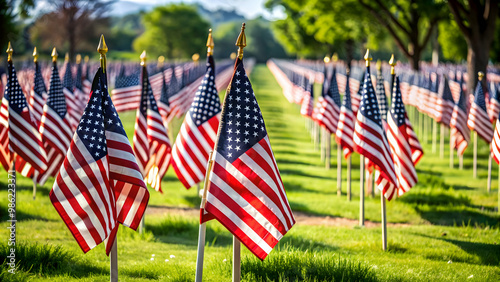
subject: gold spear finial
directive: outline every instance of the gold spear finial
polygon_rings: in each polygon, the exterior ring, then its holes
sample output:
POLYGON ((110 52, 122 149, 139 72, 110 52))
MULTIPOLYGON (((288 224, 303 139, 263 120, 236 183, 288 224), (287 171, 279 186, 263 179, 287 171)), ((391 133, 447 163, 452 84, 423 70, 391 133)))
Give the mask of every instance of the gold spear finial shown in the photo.
POLYGON ((364 57, 364 58, 366 62, 366 66, 368 67, 370 66, 370 62, 372 59, 371 55, 369 51, 369 49, 367 49, 366 53, 364 57))
POLYGON ((212 33, 212 29, 209 29, 209 34, 208 36, 206 45, 207 49, 207 56, 213 55, 214 42, 213 40, 212 33))
POLYGON ((97 48, 98 53, 100 53, 100 59, 101 67, 104 74, 106 71, 106 54, 108 50, 108 48, 105 42, 104 36, 102 35, 101 35, 99 44, 97 48))
POLYGON ((55 62, 53 63, 57 62, 58 54, 56 48, 57 47, 54 47, 51 54, 52 58, 52 62, 55 62))
POLYGON ((8 43, 8 47, 6 51, 7 55, 8 53, 8 59, 7 57, 8 62, 12 62, 12 57, 13 51, 10 41, 8 43))
POLYGON ((89 62, 89 57, 87 54, 84 58, 84 62, 87 63, 89 62))
POLYGON ((324 63, 326 64, 330 62, 330 58, 327 54, 324 58, 324 63))
POLYGON ((197 63, 200 57, 201 56, 197 53, 196 53, 192 55, 192 60, 196 63, 197 63))
POLYGON ((69 55, 69 54, 70 53, 66 52, 65 57, 65 62, 69 62, 69 58, 70 60, 69 55))
POLYGON ((332 56, 331 61, 336 62, 338 61, 338 54, 336 53, 335 52, 332 56))
POLYGON ((380 60, 377 60, 376 67, 378 71, 380 71, 382 66, 382 64, 380 60))
POLYGON ((144 49, 140 56, 141 61, 140 65, 142 66, 146 66, 147 55, 145 50, 144 49))
POLYGON ((157 68, 162 68, 164 65, 165 57, 163 56, 159 56, 158 59, 157 68))
POLYGON ((38 48, 34 47, 33 55, 34 59, 35 64, 36 63, 38 59, 38 55, 39 57, 37 50, 37 49, 38 48))
POLYGON ((397 63, 396 62, 394 58, 394 54, 393 53, 389 61, 389 65, 391 65, 391 75, 394 75, 395 73, 395 67, 397 63))
POLYGON ((78 54, 76 56, 76 64, 80 64, 81 62, 82 57, 80 56, 82 55, 78 54))
POLYGON ((478 75, 479 81, 483 81, 482 80, 484 76, 484 73, 480 71, 479 73, 478 71, 478 75))
POLYGON ((238 58, 241 60, 243 57, 243 48, 246 47, 246 38, 244 30, 245 30, 245 23, 242 23, 241 31, 238 37, 235 45, 239 47, 238 50, 238 58))

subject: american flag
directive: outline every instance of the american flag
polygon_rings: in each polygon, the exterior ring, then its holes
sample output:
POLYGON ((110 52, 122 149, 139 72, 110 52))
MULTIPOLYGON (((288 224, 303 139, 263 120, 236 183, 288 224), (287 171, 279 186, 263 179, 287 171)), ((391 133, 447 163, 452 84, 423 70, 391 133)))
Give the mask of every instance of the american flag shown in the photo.
MULTIPOLYGON (((199 87, 193 102, 186 116, 175 141, 172 152, 172 165, 181 183, 188 189, 203 179, 206 173, 206 165, 208 161, 209 154, 213 149, 219 125, 221 108, 218 93, 215 82, 215 69, 213 56, 209 55, 207 59, 207 68, 206 73, 199 87)), ((237 113, 235 118, 241 118, 240 113, 237 113)), ((250 118, 250 114, 246 114, 246 120, 250 118)), ((242 99, 237 96, 237 100, 242 99)))
POLYGON ((165 174, 170 164, 171 158, 171 146, 167 130, 165 127, 150 85, 146 66, 142 66, 142 85, 140 105, 137 111, 137 115, 133 140, 134 152, 138 162, 139 168, 148 184, 157 191, 162 192, 161 187, 161 180, 165 174))
POLYGON ((354 128, 355 121, 355 117, 351 107, 351 98, 349 86, 349 75, 346 75, 345 93, 343 98, 342 105, 340 110, 339 121, 335 135, 336 135, 335 139, 338 144, 340 144, 343 149, 343 156, 347 159, 354 150, 353 132, 354 128))
POLYGON ((436 105, 435 104, 436 121, 445 125, 449 126, 455 103, 452 96, 450 88, 448 82, 448 78, 443 74, 440 84, 436 105))
POLYGON ((45 183, 49 176, 55 176, 57 173, 63 161, 70 144, 73 133, 71 129, 70 118, 67 109, 65 96, 63 92, 57 66, 54 61, 47 100, 44 106, 40 126, 40 131, 46 152, 47 152, 47 159, 49 166, 47 170, 39 176, 38 181, 42 185, 45 183))
POLYGON ((113 101, 117 112, 122 112, 130 110, 135 110, 138 106, 140 101, 141 95, 141 87, 138 73, 132 73, 134 74, 120 76, 116 77, 115 83, 115 87, 111 93, 113 101))
MULTIPOLYGON (((358 111, 362 95, 362 91, 363 89, 361 86, 360 88, 361 84, 360 80, 358 80, 354 78, 350 79, 349 80, 349 88, 351 92, 351 106, 354 113, 356 116, 358 111)), ((363 73, 361 81, 365 80, 365 74, 363 73)))
POLYGON ((480 137, 484 139, 487 143, 491 143, 493 136, 493 129, 490 123, 486 107, 485 98, 483 88, 482 81, 478 81, 475 92, 474 97, 469 113, 467 124, 470 130, 475 130, 480 137))
POLYGON ((92 81, 91 83, 90 78, 89 71, 90 67, 89 63, 86 63, 85 68, 85 76, 82 83, 83 91, 85 94, 85 103, 86 103, 88 96, 91 91, 92 81))
POLYGON ((107 239, 106 253, 108 254, 114 242, 119 223, 135 230, 138 226, 146 208, 149 198, 149 194, 138 167, 130 144, 117 113, 108 94, 106 78, 101 68, 99 68, 93 82, 91 96, 75 133, 69 149, 55 181, 50 196, 51 202, 63 220, 81 248, 85 253, 107 239))
POLYGON ((439 81, 438 77, 436 73, 431 73, 430 76, 430 81, 431 79, 430 86, 430 90, 427 101, 426 106, 426 111, 430 117, 435 119, 438 114, 437 114, 436 110, 436 106, 439 88, 439 81))
POLYGON ((70 122, 72 130, 74 131, 80 119, 81 115, 81 110, 78 99, 73 92, 74 90, 74 86, 72 74, 72 67, 70 61, 66 62, 65 72, 63 80, 63 92, 66 98, 67 110, 70 117, 70 122))
POLYGON ((301 108, 300 112, 302 116, 312 118, 312 116, 314 108, 314 92, 313 94, 314 83, 313 81, 309 81, 306 85, 307 90, 304 95, 301 104, 301 108))
POLYGON ((47 169, 47 160, 46 153, 42 145, 41 137, 38 131, 38 125, 36 120, 30 111, 25 97, 19 84, 13 63, 9 60, 8 65, 8 78, 4 94, 0 111, 0 161, 5 170, 9 170, 16 154, 23 160, 39 171, 43 171, 47 169))
POLYGON ((235 70, 223 107, 221 120, 215 148, 213 155, 213 168, 209 176, 210 182, 205 210, 219 221, 253 253, 262 260, 270 253, 273 248, 295 223, 271 147, 261 112, 241 60, 237 59, 235 70))
POLYGON ((391 200, 396 191, 398 184, 393 161, 391 156, 391 152, 385 132, 377 103, 375 92, 371 80, 369 67, 367 67, 363 86, 363 90, 355 127, 353 139, 355 144, 354 148, 356 152, 366 157, 375 167, 377 171, 376 180, 377 188, 381 190, 387 199, 391 200))
POLYGON ((158 102, 159 111, 162 117, 165 126, 167 126, 173 117, 170 105, 169 98, 169 89, 165 80, 164 79, 162 86, 160 98, 158 102))
POLYGON ((450 122, 451 131, 450 134, 450 142, 453 147, 457 150, 458 155, 463 155, 466 148, 467 148, 470 138, 470 131, 467 125, 468 114, 467 99, 466 95, 462 87, 463 77, 460 83, 460 93, 459 98, 457 103, 455 104, 450 122))
POLYGON ((490 98, 488 106, 488 112, 490 120, 492 123, 496 120, 498 119, 500 112, 500 90, 498 86, 497 85, 496 87, 494 83, 491 83, 490 92, 490 98))
POLYGON ((32 111, 31 111, 37 122, 39 125, 43 112, 43 108, 47 94, 46 88, 40 69, 39 63, 35 62, 34 85, 32 89, 29 101, 32 111))
POLYGON ((387 118, 388 120, 387 137, 390 146, 395 167, 395 171, 399 184, 398 195, 400 196, 407 192, 415 185, 418 180, 415 166, 423 155, 423 150, 413 129, 409 120, 402 100, 402 96, 399 85, 399 79, 397 76, 394 85, 392 103, 390 109, 390 113, 387 118))
MULTIPOLYGON (((323 87, 327 89, 325 90, 319 98, 315 110, 315 114, 313 117, 319 125, 324 127, 332 134, 336 132, 339 119, 341 101, 336 79, 335 68, 328 87, 323 87)), ((326 73, 323 85, 327 84, 326 73)))
POLYGON ((387 120, 387 106, 388 108, 387 102, 387 98, 385 88, 384 81, 381 70, 378 70, 377 72, 376 91, 377 99, 379 107, 381 117, 383 120, 387 120))
POLYGON ((85 106, 89 97, 90 90, 89 92, 85 92, 83 86, 82 68, 82 64, 78 62, 77 66, 77 70, 75 79, 75 83, 74 94, 76 98, 79 109, 84 109, 85 106))
POLYGON ((498 164, 500 164, 500 122, 498 118, 497 119, 496 124, 492 140, 491 145, 491 154, 493 158, 497 163, 498 164))

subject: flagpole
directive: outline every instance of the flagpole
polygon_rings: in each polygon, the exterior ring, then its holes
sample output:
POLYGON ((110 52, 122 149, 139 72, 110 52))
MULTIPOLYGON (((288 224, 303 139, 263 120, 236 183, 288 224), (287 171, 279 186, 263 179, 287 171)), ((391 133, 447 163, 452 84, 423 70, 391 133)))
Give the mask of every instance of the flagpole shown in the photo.
MULTIPOLYGON (((140 222, 139 229, 139 234, 143 234, 145 229, 145 217, 146 213, 144 212, 143 216, 140 222)), ((140 65, 143 67, 146 67, 146 61, 147 57, 145 49, 141 54, 140 57, 141 61, 140 65)))
POLYGON ((329 170, 331 165, 331 137, 332 139, 331 133, 327 130, 325 130, 326 135, 327 133, 326 140, 326 162, 325 166, 326 170, 329 170))
POLYGON ((477 131, 474 131, 474 138, 473 155, 473 178, 477 178, 477 131))
MULTIPOLYGON (((232 282, 239 282, 241 278, 241 245, 239 240, 233 235, 233 254, 232 277, 232 282)), ((243 49, 246 45, 246 38, 244 30, 245 30, 245 23, 242 23, 241 31, 238 37, 235 45, 238 46, 238 56, 241 61, 243 58, 243 49)))
MULTIPOLYGON (((116 236, 111 249, 110 252, 110 281, 113 282, 117 282, 118 280, 118 274, 117 243, 118 237, 116 236)), ((107 76, 106 71, 106 54, 108 50, 108 48, 105 42, 104 36, 102 35, 101 35, 99 44, 97 48, 97 51, 100 55, 100 65, 102 69, 103 73, 103 74, 107 76)))
MULTIPOLYGON (((9 244, 14 244, 11 246, 16 246, 16 238, 17 216, 17 194, 16 192, 17 184, 15 164, 15 153, 11 152, 13 157, 12 158, 12 163, 9 171, 8 172, 8 190, 12 190, 12 195, 13 213, 9 212, 9 217, 10 227, 9 227, 11 234, 9 244), (10 188, 13 183, 14 189, 10 188), (11 181, 9 181, 12 180, 12 184, 11 181)), ((9 64, 12 64, 12 59, 13 49, 9 40, 8 45, 6 52, 8 56, 7 60, 9 64)))
POLYGON ((341 150, 342 152, 341 145, 339 144, 337 144, 337 193, 338 197, 341 197, 342 191, 341 192, 342 174, 342 155, 341 150))
MULTIPOLYGON (((210 183, 209 178, 209 174, 212 169, 213 161, 213 151, 210 151, 207 166, 205 178, 204 182, 204 186, 201 197, 200 210, 200 221, 197 251, 195 282, 201 282, 203 277, 203 270, 204 256, 206 233, 206 222, 201 223, 201 217, 205 207, 208 190, 210 183)), ((207 57, 213 55, 214 42, 212 35, 212 29, 209 29, 209 33, 206 45, 207 49, 207 57)))
POLYGON ((450 130, 450 145, 449 143, 450 151, 450 168, 453 168, 454 166, 454 147, 452 143, 451 132, 450 130))
POLYGON ((432 153, 434 154, 436 153, 437 141, 437 122, 434 118, 433 121, 433 128, 432 145, 432 153))
POLYGON ((365 157, 362 155, 360 155, 360 213, 359 224, 360 226, 364 226, 364 192, 365 194, 364 188, 364 184, 365 164, 365 157))
POLYGON ((441 122, 440 127, 440 157, 441 159, 444 158, 444 147, 445 131, 444 133, 445 129, 444 123, 443 125, 441 122))
MULTIPOLYGON (((33 179, 33 200, 37 199, 36 198, 37 187, 38 171, 35 170, 34 172, 33 179)), ((35 69, 37 65, 38 64, 37 59, 38 61, 38 54, 37 49, 38 48, 34 47, 33 55, 34 59, 33 58, 35 65, 35 69)))
MULTIPOLYGON (((347 197, 348 201, 351 201, 351 163, 352 165, 351 158, 351 153, 348 157, 347 164, 347 197)), ((500 178, 500 173, 499 175, 499 180, 500 178)), ((499 170, 500 172, 500 168, 499 166, 499 170)), ((500 181, 499 182, 500 184, 500 181)))
POLYGON ((492 165, 491 148, 491 143, 490 145, 490 149, 488 155, 488 172, 487 185, 487 189, 488 195, 491 191, 491 183, 492 165))
POLYGON ((325 132, 325 128, 323 126, 319 128, 321 129, 320 132, 320 157, 322 162, 326 162, 326 147, 325 136, 326 136, 325 132))

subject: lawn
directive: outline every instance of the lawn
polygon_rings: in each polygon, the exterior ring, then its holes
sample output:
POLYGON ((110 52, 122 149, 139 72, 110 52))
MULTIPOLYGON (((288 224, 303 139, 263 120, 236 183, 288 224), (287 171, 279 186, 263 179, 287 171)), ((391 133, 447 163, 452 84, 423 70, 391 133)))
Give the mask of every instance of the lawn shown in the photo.
MULTIPOLYGON (((425 155, 417 167, 419 183, 404 196, 387 203, 388 235, 388 252, 381 251, 381 230, 378 223, 358 228, 356 221, 359 215, 359 155, 354 154, 352 161, 352 201, 347 200, 344 180, 341 197, 337 196, 336 179, 336 150, 332 149, 331 170, 326 170, 305 126, 297 105, 289 104, 269 70, 263 65, 256 65, 250 78, 265 120, 271 143, 292 209, 315 218, 347 218, 346 223, 339 226, 299 222, 289 231, 263 263, 242 247, 242 281, 330 281, 334 280, 365 281, 456 281, 471 278, 483 281, 500 281, 500 215, 496 209, 498 196, 498 166, 493 164, 492 192, 487 194, 486 182, 488 147, 483 143, 479 144, 478 179, 472 179, 472 146, 467 151, 464 160, 464 170, 457 169, 458 159, 454 169, 449 168, 449 154, 447 144, 444 159, 431 152, 431 142, 423 144, 425 155)), ((146 280, 175 281, 193 281, 195 272, 198 219, 193 208, 200 206, 196 186, 186 191, 170 168, 163 182, 163 195, 151 190, 149 206, 154 208, 146 216, 146 230, 143 235, 121 226, 118 235, 119 281, 146 280), (172 212, 186 209, 185 213, 172 212)), ((82 280, 87 281, 109 281, 109 261, 102 244, 84 255, 48 199, 52 180, 39 187, 36 200, 32 200, 32 185, 30 180, 19 177, 18 181, 17 272, 14 276, 6 272, 6 265, 1 266, 0 281, 23 281, 27 280, 58 281, 82 280)), ((231 277, 232 236, 219 223, 211 221, 207 225, 204 276, 205 281, 228 281, 231 277)), ((7 192, 4 188, 0 194, 0 216, 4 226, 0 230, 0 257, 7 257, 7 192)), ((365 198, 366 220, 376 223, 380 222, 380 195, 365 198)), ((132 139, 136 112, 128 112, 120 115, 128 135, 132 139)), ((0 187, 7 187, 7 174, 3 170, 0 174, 0 187)), ((171 128, 175 136, 182 121, 174 119, 171 128)), ((343 163, 343 180, 347 174, 343 163)))

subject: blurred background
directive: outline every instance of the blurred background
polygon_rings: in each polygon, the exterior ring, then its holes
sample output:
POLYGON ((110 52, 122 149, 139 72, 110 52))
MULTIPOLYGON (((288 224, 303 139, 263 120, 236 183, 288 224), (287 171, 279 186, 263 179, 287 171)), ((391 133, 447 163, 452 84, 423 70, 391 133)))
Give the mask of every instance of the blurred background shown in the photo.
MULTIPOLYGON (((76 53, 98 57, 95 51, 100 33, 104 34, 110 49, 109 59, 136 60, 139 53, 145 48, 152 55, 163 55, 171 59, 190 58, 193 53, 204 53, 208 27, 214 29, 215 58, 227 58, 235 49, 234 43, 242 21, 247 22, 248 47, 244 50, 248 56, 255 57, 258 62, 265 62, 269 57, 318 59, 327 54, 337 53, 340 59, 348 60, 361 58, 368 46, 373 52, 374 57, 389 58, 391 53, 395 53, 396 57, 418 68, 418 62, 435 60, 458 63, 467 61, 468 45, 453 17, 448 1, 423 0, 399 1, 382 1, 350 0, 339 1, 321 0, 260 0, 256 1, 202 0, 173 1, 161 0, 100 0, 90 1, 68 0, 0 0, 0 46, 6 46, 8 40, 12 42, 17 56, 29 56, 36 45, 42 55, 48 56, 54 46, 63 54, 68 51, 73 61, 76 53)), ((496 18, 496 30, 491 47, 483 50, 489 55, 490 63, 499 63, 500 56, 500 19, 496 18)))

